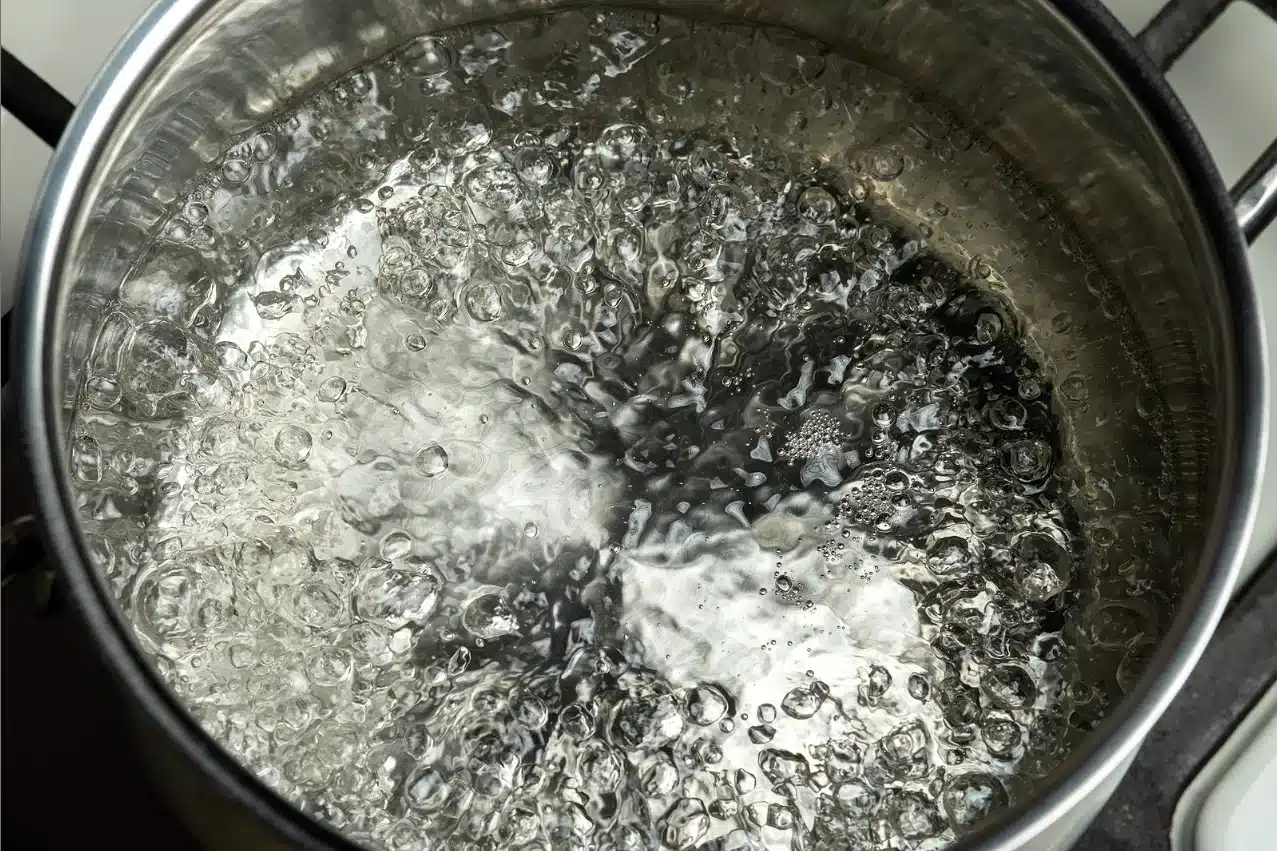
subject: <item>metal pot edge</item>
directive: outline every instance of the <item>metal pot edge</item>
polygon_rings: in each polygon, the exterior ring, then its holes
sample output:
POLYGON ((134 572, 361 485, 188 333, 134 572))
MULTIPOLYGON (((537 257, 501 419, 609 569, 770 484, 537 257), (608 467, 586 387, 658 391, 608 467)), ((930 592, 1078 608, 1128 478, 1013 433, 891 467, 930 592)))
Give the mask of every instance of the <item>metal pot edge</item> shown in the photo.
MULTIPOLYGON (((347 839, 306 817, 261 784, 222 750, 176 702, 140 655, 89 560, 86 544, 66 511, 71 489, 56 451, 61 442, 49 319, 55 285, 65 260, 65 235, 74 228, 81 186, 102 157, 102 143, 163 55, 217 0, 161 0, 122 42, 90 87, 48 169, 24 246, 14 351, 21 431, 47 542, 76 607, 107 664, 148 717, 227 795, 298 848, 354 849, 347 839)), ((1237 405, 1231 416, 1227 477, 1236 484, 1217 511, 1205 551, 1213 554, 1211 567, 1198 577, 1154 664, 1161 667, 1061 768, 1058 777, 953 847, 967 851, 1000 851, 1025 846, 1084 802, 1131 757, 1197 662, 1228 602, 1255 518, 1268 426, 1265 344, 1245 247, 1227 191, 1201 137, 1164 78, 1140 52, 1132 38, 1097 0, 1049 0, 1049 4, 1085 37, 1146 110, 1175 157, 1213 239, 1228 292, 1236 359, 1232 365, 1237 405)))

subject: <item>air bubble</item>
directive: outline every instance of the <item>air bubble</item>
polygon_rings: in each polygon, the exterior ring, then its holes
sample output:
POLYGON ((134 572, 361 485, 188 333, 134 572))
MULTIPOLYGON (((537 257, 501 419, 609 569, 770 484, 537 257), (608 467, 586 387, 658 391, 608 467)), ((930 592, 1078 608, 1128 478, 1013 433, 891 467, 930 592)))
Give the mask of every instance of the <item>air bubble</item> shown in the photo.
POLYGON ((929 546, 927 552, 927 566, 934 575, 947 578, 966 575, 978 566, 971 550, 971 544, 968 539, 954 535, 937 537, 929 546))
POLYGON ((679 738, 685 729, 685 719, 673 696, 667 694, 648 698, 627 697, 620 703, 613 717, 611 729, 613 741, 621 746, 632 749, 653 750, 662 747, 679 738))
POLYGON ((74 476, 81 482, 93 484, 101 481, 103 473, 103 461, 100 446, 94 438, 87 436, 82 436, 73 440, 71 448, 71 468, 74 476))
POLYGON ((989 420, 994 427, 1006 431, 1018 431, 1024 429, 1027 419, 1027 412, 1024 406, 1019 400, 1011 398, 1001 398, 992 403, 989 408, 989 420))
POLYGON ((1116 673, 1116 681, 1124 694, 1131 694, 1138 685, 1144 673, 1150 664, 1158 646, 1151 641, 1136 643, 1126 652, 1118 666, 1116 673))
POLYGON ((517 633, 519 628, 518 619, 502 595, 495 593, 478 596, 466 604, 462 614, 462 625, 471 634, 481 639, 490 640, 517 633))
POLYGON ((1066 400, 1077 403, 1084 402, 1087 397, 1086 383, 1082 375, 1076 371, 1066 376, 1061 382, 1059 386, 1060 393, 1066 400))
POLYGON ((894 790, 889 798, 888 811, 893 825, 903 838, 910 841, 919 841, 938 835, 945 827, 944 819, 940 814, 936 805, 931 799, 918 792, 902 790, 894 790))
POLYGON ((516 175, 512 169, 502 164, 481 165, 465 177, 464 182, 467 193, 474 202, 494 211, 507 212, 515 208, 522 200, 522 189, 516 175))
POLYGON ((795 820, 793 811, 791 807, 780 805, 775 803, 768 805, 767 818, 766 824, 770 827, 778 830, 787 831, 793 828, 795 820))
POLYGON ((989 669, 981 679, 981 687, 994 704, 1004 709, 1015 710, 1028 708, 1034 703, 1036 691, 1032 678, 1024 668, 1013 664, 1002 664, 989 669))
POLYGON ((875 665, 870 668, 867 680, 863 688, 866 696, 870 702, 876 701, 886 694, 892 683, 892 676, 887 669, 879 665, 875 665))
POLYGON ((412 550, 412 541, 411 536, 404 532, 391 532, 382 538, 379 549, 380 553, 383 558, 391 561, 401 558, 410 554, 412 550))
POLYGON ((342 378, 338 376, 334 376, 329 378, 322 382, 316 394, 318 399, 323 402, 334 403, 342 399, 346 393, 347 389, 347 382, 342 378))
POLYGON ((546 151, 539 149, 527 149, 516 155, 515 166, 518 177, 530 186, 539 188, 548 184, 555 176, 557 169, 557 164, 554 158, 546 151))
POLYGON ((323 581, 304 581, 285 590, 285 603, 284 607, 286 614, 299 624, 316 629, 328 629, 338 625, 342 620, 345 613, 345 605, 336 592, 323 581))
POLYGON ((472 654, 469 648, 464 646, 457 649, 448 660, 447 670, 450 675, 455 676, 462 674, 468 670, 473 658, 472 654))
POLYGON ((436 443, 431 443, 415 454, 413 465, 415 470, 422 475, 431 478, 443 474, 449 467, 449 456, 442 446, 436 443))
POLYGON ((904 170, 904 158, 892 151, 880 151, 869 156, 868 163, 869 171, 877 180, 889 181, 898 178, 904 170))
POLYGON ((804 755, 778 749, 768 748, 759 752, 758 765, 761 772, 773 786, 788 782, 798 786, 805 786, 810 773, 810 766, 804 755))
POLYGON ((413 569, 395 567, 392 563, 383 562, 367 569, 357 586, 353 598, 353 606, 356 614, 365 620, 394 630, 409 625, 423 626, 438 604, 443 583, 439 577, 422 565, 413 569))
POLYGON ((251 174, 252 168, 248 163, 243 160, 233 159, 226 162, 222 168, 222 175, 226 182, 233 185, 237 185, 246 181, 251 174))
POLYGON ((703 802, 696 798, 680 798, 666 812, 659 822, 661 841, 665 847, 679 851, 692 848, 709 829, 710 819, 703 802))
POLYGON ((269 131, 262 131, 253 136, 249 141, 248 146, 254 160, 258 162, 267 162, 274 158, 278 149, 278 143, 276 135, 269 131))
POLYGON ((452 51, 445 42, 438 38, 430 36, 423 36, 414 40, 402 51, 400 58, 406 71, 416 77, 427 77, 445 73, 453 63, 452 51))
POLYGON ((435 813, 442 809, 450 791, 447 782, 441 773, 431 765, 418 771, 405 783, 404 790, 405 802, 414 809, 426 813, 435 813))
POLYGON ((122 398, 122 389, 119 382, 113 377, 97 375, 89 377, 85 382, 84 403, 99 410, 108 411, 114 409, 120 402, 122 398))
POLYGON ((495 285, 480 283, 472 286, 467 290, 463 298, 464 306, 471 317, 480 322, 492 322, 502 317, 503 309, 500 295, 495 285))
POLYGON ((1001 318, 995 312, 987 311, 980 314, 976 320, 974 330, 974 338, 977 343, 985 345, 995 342, 1002 333, 1003 325, 1001 318))
POLYGON ((1038 399, 1042 394, 1042 389, 1041 385, 1037 380, 1030 378, 1026 378, 1019 382, 1017 389, 1018 394, 1021 399, 1025 401, 1032 401, 1038 399))
POLYGON ((1050 446, 1045 441, 1035 438, 1026 438, 1008 443, 1003 450, 1003 462, 1008 472, 1022 483, 1033 483, 1046 478, 1052 471, 1054 454, 1050 446))
POLYGON ((291 313, 299 307, 299 301, 296 296, 286 292, 278 291, 267 291, 253 297, 252 302, 258 314, 261 318, 269 321, 278 320, 291 313))
POLYGON ((663 797, 672 793, 679 783, 680 773, 671 758, 664 753, 659 752, 647 757, 637 767, 638 787, 643 794, 652 797, 663 797))
POLYGON ((1071 578, 1070 558, 1063 546, 1052 537, 1043 533, 1031 532, 1019 536, 1012 545, 1013 564, 1016 583, 1025 599, 1034 602, 1044 601, 1059 594, 1064 590, 1071 578))
POLYGON ((838 215, 838 202, 834 195, 822 186, 812 186, 803 191, 798 200, 798 212, 801 217, 815 224, 828 224, 838 215))
POLYGON ((968 831, 1008 805, 1008 796, 1001 783, 989 774, 974 772, 962 774, 951 775, 945 783, 940 798, 942 805, 951 825, 960 834, 968 831))
POLYGON ((1109 601, 1099 601, 1091 606, 1087 616, 1087 630, 1090 640, 1095 646, 1110 649, 1124 648, 1155 637, 1151 617, 1143 607, 1117 600, 1109 601))
POLYGON ((712 685, 702 685, 688 690, 683 701, 688 719, 698 726, 709 726, 715 724, 728 714, 730 706, 727 698, 720 689, 712 685))
POLYGON ((525 729, 531 731, 539 730, 544 727, 548 720, 549 714, 544 702, 533 695, 525 695, 514 702, 512 709, 516 721, 525 729))
POLYGON ((339 685, 350 677, 353 663, 351 655, 347 650, 337 647, 326 647, 318 650, 307 665, 307 677, 313 684, 323 687, 331 687, 339 685))
POLYGON ((299 427, 289 425, 279 429, 274 444, 277 455, 281 463, 290 466, 302 465, 309 457, 313 446, 313 438, 309 432, 299 427))
POLYGON ((999 716, 993 716, 984 720, 981 725, 981 737, 990 754, 997 758, 1006 759, 1013 757, 1021 743, 1022 737, 1022 731, 1018 724, 1011 718, 999 716))
POLYGON ((824 701, 824 695, 818 691, 810 688, 798 687, 788 692, 781 701, 781 708, 788 716, 798 719, 810 718, 818 712, 824 701))

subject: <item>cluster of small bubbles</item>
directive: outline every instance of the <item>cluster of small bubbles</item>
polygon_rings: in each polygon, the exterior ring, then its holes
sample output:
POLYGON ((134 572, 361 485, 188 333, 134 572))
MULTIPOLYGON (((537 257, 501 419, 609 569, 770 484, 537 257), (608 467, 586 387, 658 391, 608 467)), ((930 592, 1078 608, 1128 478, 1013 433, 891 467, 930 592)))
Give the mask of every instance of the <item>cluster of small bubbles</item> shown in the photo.
POLYGON ((828 453, 838 453, 846 439, 837 420, 826 411, 817 410, 805 419, 797 429, 787 435, 779 454, 779 458, 792 462, 810 459, 828 453))
MULTIPOLYGON (((165 679, 219 742, 303 811, 374 849, 636 848, 942 848, 1007 804, 1019 769, 1057 717, 1096 719, 1100 711, 1054 712, 1070 650, 1058 614, 1076 593, 1079 546, 1056 475, 1063 451, 1052 404, 1086 401, 1081 374, 1050 382, 1027 353, 1012 310, 979 283, 996 278, 991 259, 976 256, 959 271, 874 211, 873 202, 920 163, 888 143, 815 166, 808 149, 863 105, 838 101, 842 77, 872 72, 790 37, 635 13, 577 12, 420 36, 230 147, 197 197, 184 198, 107 309, 84 375, 68 460, 101 568, 165 679), (724 76, 699 58, 720 55, 751 70, 724 76), (892 650, 899 635, 928 652, 892 650)), ((1116 654, 1116 687, 1131 689, 1148 659, 1155 626, 1137 610, 1109 606, 1087 614, 1096 647, 1116 654)), ((1156 415, 1157 399, 1139 399, 1140 416, 1156 415)))

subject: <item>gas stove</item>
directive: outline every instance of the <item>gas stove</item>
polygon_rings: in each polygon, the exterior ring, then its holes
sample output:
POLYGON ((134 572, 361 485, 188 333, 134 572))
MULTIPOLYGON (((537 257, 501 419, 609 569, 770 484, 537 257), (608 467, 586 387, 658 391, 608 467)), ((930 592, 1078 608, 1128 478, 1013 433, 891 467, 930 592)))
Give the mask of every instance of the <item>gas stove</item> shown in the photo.
MULTIPOLYGON (((1272 625, 1277 619, 1277 522, 1277 499, 1276 470, 1265 480, 1258 524, 1234 602, 1212 644, 1179 698, 1155 729, 1113 800, 1075 847, 1077 851, 1257 851, 1277 844, 1277 684, 1273 683, 1272 625)), ((90 825, 98 843, 111 847, 190 847, 192 843, 157 801, 139 815, 137 801, 156 797, 114 737, 111 720, 86 710, 105 683, 78 637, 70 635, 68 612, 33 616, 40 590, 30 577, 21 577, 4 594, 4 840, 24 848, 65 848, 90 825), (53 669, 61 672, 56 683, 48 678, 53 669)), ((1243 1, 1229 5, 1173 66, 1167 77, 1198 126, 1227 184, 1235 181, 1277 135, 1277 22, 1243 1)), ((42 3, 5 3, 0 21, 4 48, 74 103, 115 44, 150 3, 146 0, 42 0, 42 3)), ((20 244, 50 149, 6 111, 0 127, 0 299, 6 312, 14 301, 20 244)), ((1277 229, 1273 226, 1252 246, 1250 257, 1270 346, 1272 399, 1277 397, 1277 229)), ((1133 32, 1147 25, 1166 0, 1105 0, 1110 10, 1133 32)), ((1222 0, 1189 0, 1181 5, 1198 9, 1224 6, 1222 0)), ((1277 459, 1277 428, 1270 432, 1269 458, 1277 459)))

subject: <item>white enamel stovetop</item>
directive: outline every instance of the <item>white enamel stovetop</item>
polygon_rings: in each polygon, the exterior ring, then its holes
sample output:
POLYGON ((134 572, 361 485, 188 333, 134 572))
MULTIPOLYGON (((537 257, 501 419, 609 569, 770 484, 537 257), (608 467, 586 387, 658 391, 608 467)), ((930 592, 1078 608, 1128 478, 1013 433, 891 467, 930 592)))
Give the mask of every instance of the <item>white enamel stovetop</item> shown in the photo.
MULTIPOLYGON (((1229 9, 1171 71, 1168 78, 1200 128, 1226 182, 1234 181, 1277 134, 1277 23, 1240 2, 1229 9)), ((1277 848, 1277 747, 1277 686, 1273 687, 1180 800, 1173 840, 1177 851, 1258 851, 1277 848)), ((145 0, 6 0, 0 13, 0 37, 5 47, 74 102, 79 98, 111 48, 150 3, 145 0)), ((0 281, 6 311, 14 298, 16 264, 26 222, 49 153, 43 144, 5 112, 0 127, 0 281)), ((1275 226, 1252 247, 1251 258, 1272 351, 1273 398, 1277 400, 1277 230, 1275 226)), ((1142 27, 1161 5, 1162 0, 1105 0, 1126 27, 1142 27)), ((1277 522, 1261 522, 1252 543, 1247 576, 1277 543, 1277 522)), ((1261 517, 1277 518, 1277 441, 1272 441, 1269 454, 1274 458, 1265 486, 1261 517)))

